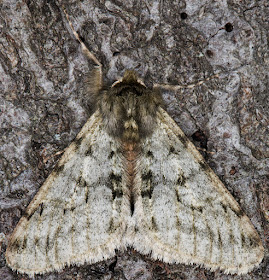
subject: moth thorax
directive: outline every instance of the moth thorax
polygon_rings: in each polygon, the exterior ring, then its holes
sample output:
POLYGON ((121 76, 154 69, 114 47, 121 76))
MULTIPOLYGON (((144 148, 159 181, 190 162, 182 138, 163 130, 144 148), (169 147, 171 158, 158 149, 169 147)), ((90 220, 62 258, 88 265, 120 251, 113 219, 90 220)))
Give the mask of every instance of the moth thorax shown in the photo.
POLYGON ((153 132, 157 123, 157 112, 162 102, 162 98, 159 92, 154 90, 149 89, 143 84, 137 80, 137 77, 134 71, 126 71, 122 80, 117 82, 109 89, 103 92, 100 98, 98 106, 102 116, 105 129, 106 129, 109 134, 123 140, 138 142, 143 138, 150 136, 153 132))

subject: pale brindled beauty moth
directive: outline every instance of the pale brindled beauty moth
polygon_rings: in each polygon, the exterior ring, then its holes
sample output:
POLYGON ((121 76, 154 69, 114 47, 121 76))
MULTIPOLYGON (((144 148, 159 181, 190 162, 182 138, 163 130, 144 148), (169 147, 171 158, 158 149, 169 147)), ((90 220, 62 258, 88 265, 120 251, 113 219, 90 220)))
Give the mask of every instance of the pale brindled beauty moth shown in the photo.
POLYGON ((80 39, 66 14, 67 18, 76 38, 80 43, 85 54, 97 65, 90 78, 90 90, 96 100, 96 110, 86 123, 74 141, 66 150, 55 168, 40 189, 26 210, 25 214, 20 220, 10 239, 6 253, 7 264, 13 269, 31 276, 61 269, 66 265, 75 264, 93 263, 115 256, 115 250, 131 247, 143 254, 149 254, 154 259, 158 259, 168 263, 198 264, 212 270, 220 269, 225 273, 244 274, 250 271, 260 263, 263 258, 264 250, 260 239, 254 227, 247 216, 243 213, 238 204, 175 122, 163 108, 163 100, 157 85, 151 90, 138 79, 135 71, 127 70, 122 78, 105 90, 102 86, 102 68, 100 63, 80 39))

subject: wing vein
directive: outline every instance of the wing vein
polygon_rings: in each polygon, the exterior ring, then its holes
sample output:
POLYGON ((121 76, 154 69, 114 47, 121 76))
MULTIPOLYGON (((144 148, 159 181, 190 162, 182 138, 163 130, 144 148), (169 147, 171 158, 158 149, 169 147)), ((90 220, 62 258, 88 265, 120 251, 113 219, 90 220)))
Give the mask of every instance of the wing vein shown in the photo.
POLYGON ((197 234, 195 224, 195 217, 194 210, 192 207, 192 220, 193 236, 194 239, 193 244, 194 242, 193 247, 193 255, 196 256, 197 254, 197 234))

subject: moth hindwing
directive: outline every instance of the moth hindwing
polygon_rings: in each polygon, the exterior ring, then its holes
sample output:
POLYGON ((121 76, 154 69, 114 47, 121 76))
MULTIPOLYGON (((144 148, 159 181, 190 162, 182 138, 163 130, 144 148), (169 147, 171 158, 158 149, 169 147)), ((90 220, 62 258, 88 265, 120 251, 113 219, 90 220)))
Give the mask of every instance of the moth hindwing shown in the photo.
MULTIPOLYGON (((138 80, 136 73, 130 70, 126 71, 122 79, 106 90, 102 90, 101 75, 101 64, 97 67, 93 75, 92 88, 98 93, 95 113, 91 116, 74 141, 67 149, 55 169, 47 179, 31 202, 10 238, 6 254, 7 263, 13 269, 31 276, 61 269, 66 265, 75 264, 93 263, 115 256, 115 249, 123 249, 129 246, 144 254, 151 254, 152 258, 171 263, 198 264, 212 270, 220 269, 226 273, 247 273, 261 262, 264 250, 259 236, 248 218, 242 211, 237 203, 182 131, 162 107, 163 102, 159 91, 150 89, 138 80)), ((89 58, 95 58, 88 50, 84 49, 89 58)))

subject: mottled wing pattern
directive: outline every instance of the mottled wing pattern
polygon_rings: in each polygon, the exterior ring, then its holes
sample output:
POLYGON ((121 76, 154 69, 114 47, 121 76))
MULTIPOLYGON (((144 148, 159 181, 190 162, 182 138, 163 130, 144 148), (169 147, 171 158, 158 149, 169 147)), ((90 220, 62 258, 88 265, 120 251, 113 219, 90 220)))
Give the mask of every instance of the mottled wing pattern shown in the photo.
POLYGON ((136 190, 137 196, 134 216, 136 220, 135 225, 136 234, 132 241, 133 247, 142 253, 151 253, 153 258, 163 260, 170 263, 183 263, 188 264, 195 263, 203 265, 208 268, 214 270, 219 268, 227 273, 245 273, 260 263, 263 257, 263 249, 260 238, 248 218, 239 207, 237 203, 218 178, 208 166, 194 146, 164 110, 160 109, 158 116, 158 121, 156 129, 152 136, 142 145, 142 154, 138 169, 136 190))
POLYGON ((122 161, 119 155, 119 143, 108 135, 102 127, 102 121, 97 111, 89 120, 78 135, 76 139, 67 149, 57 166, 45 182, 27 209, 17 226, 10 240, 6 254, 6 259, 10 267, 22 273, 33 274, 62 269, 67 264, 79 264, 95 262, 113 256, 116 248, 121 247, 122 235, 126 226, 126 217, 130 215, 129 210, 128 191, 124 186, 122 178, 122 161))

